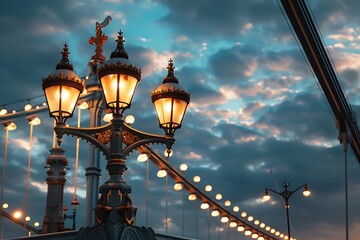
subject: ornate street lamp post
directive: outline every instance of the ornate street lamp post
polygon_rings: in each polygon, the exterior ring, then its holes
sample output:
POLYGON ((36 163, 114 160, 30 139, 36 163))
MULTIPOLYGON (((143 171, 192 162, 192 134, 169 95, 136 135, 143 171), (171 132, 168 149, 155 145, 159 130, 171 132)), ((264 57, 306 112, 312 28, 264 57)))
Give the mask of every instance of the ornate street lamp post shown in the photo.
POLYGON ((79 205, 79 203, 78 203, 76 198, 75 197, 72 203, 71 201, 71 205, 73 209, 73 214, 69 215, 70 214, 66 214, 67 210, 68 210, 66 206, 65 205, 63 209, 64 211, 64 219, 71 219, 73 220, 72 229, 75 230, 76 228, 76 210, 79 205))
POLYGON ((109 174, 109 179, 98 189, 101 195, 95 210, 96 220, 96 226, 79 230, 78 239, 156 239, 152 228, 142 228, 134 226, 136 211, 130 198, 131 188, 122 177, 127 169, 125 163, 127 155, 141 145, 153 143, 165 144, 169 153, 175 141, 174 136, 175 129, 180 128, 187 106, 190 100, 190 94, 183 89, 174 75, 173 61, 170 59, 168 67, 168 75, 164 78, 163 83, 150 94, 157 113, 160 127, 165 130, 165 135, 156 135, 142 132, 129 126, 124 122, 123 115, 124 111, 131 106, 131 102, 137 87, 141 79, 141 70, 128 63, 128 55, 124 49, 122 32, 120 31, 118 36, 116 49, 98 70, 98 76, 102 89, 107 109, 112 112, 113 118, 110 123, 103 126, 91 128, 79 128, 66 126, 65 121, 72 116, 78 99, 84 88, 84 84, 74 72, 68 58, 69 52, 66 44, 62 53, 62 58, 55 71, 43 80, 42 86, 48 103, 50 116, 56 120, 55 130, 59 146, 62 142, 63 134, 79 137, 93 144, 104 154, 107 161, 106 168, 109 174))
POLYGON ((265 201, 269 201, 270 199, 269 191, 277 194, 281 196, 285 200, 285 204, 287 220, 288 238, 289 239, 291 239, 290 231, 289 214, 289 206, 290 208, 289 201, 290 197, 297 191, 301 188, 304 187, 303 194, 306 198, 307 197, 311 194, 306 183, 300 186, 291 192, 288 188, 290 184, 285 180, 282 184, 283 188, 284 186, 284 191, 280 192, 278 192, 274 190, 266 188, 265 187, 265 192, 263 196, 263 200, 265 201))

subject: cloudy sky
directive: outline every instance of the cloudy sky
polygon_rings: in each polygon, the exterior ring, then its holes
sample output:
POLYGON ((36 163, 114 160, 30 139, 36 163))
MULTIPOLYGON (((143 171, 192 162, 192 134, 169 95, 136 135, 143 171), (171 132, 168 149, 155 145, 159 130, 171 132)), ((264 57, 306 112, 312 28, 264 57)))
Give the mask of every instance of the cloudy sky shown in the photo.
MULTIPOLYGON (((150 90, 156 88, 165 76, 168 58, 174 58, 175 73, 183 87, 191 93, 191 102, 181 130, 176 132, 176 142, 170 162, 176 167, 186 162, 190 169, 184 174, 189 180, 195 175, 201 176, 200 189, 207 184, 214 186, 210 196, 220 193, 243 211, 276 229, 286 234, 286 222, 283 198, 274 195, 271 203, 262 203, 261 198, 265 187, 282 192, 281 182, 289 180, 291 190, 307 182, 312 192, 311 198, 304 198, 300 191, 292 196, 290 212, 292 235, 298 239, 336 240, 345 238, 344 162, 342 149, 338 141, 335 120, 326 100, 276 0, 171 1, 157 0, 20 1, 14 0, 0 3, 1 62, 0 67, 0 104, 10 110, 21 110, 30 98, 33 105, 43 103, 42 78, 54 70, 65 42, 69 44, 70 60, 79 76, 89 74, 87 64, 94 53, 94 46, 88 44, 88 39, 95 34, 95 23, 103 21, 109 14, 113 20, 103 31, 109 38, 104 47, 104 54, 107 58, 116 46, 114 41, 119 30, 124 32, 126 49, 132 62, 143 70, 143 77, 134 98, 132 108, 125 113, 136 116, 135 128, 161 134, 150 98, 150 90)), ((355 110, 359 108, 360 31, 359 0, 308 0, 309 4, 349 102, 355 110)), ((25 206, 25 188, 29 143, 29 127, 26 119, 18 118, 18 130, 9 133, 9 139, 4 200, 10 204, 9 212, 25 206)), ((52 139, 52 121, 46 112, 40 114, 42 125, 34 127, 34 143, 31 160, 31 182, 29 188, 29 214, 33 220, 42 221, 45 211, 46 191, 44 162, 49 155, 52 139)), ((350 240, 360 235, 360 204, 359 163, 350 150, 348 159, 349 203, 349 224, 350 240)), ((151 225, 157 232, 164 233, 165 201, 165 180, 156 178, 157 168, 150 163, 150 200, 149 213, 151 225)), ((137 221, 138 225, 145 225, 145 203, 144 199, 146 164, 136 162, 137 154, 133 153, 128 159, 127 182, 133 187, 132 202, 139 208, 137 221)), ((185 237, 195 237, 194 210, 199 209, 199 233, 200 239, 207 239, 207 213, 200 210, 199 203, 185 201, 185 237)), ((170 178, 168 234, 181 235, 181 192, 172 191, 173 182, 170 178)), ((85 170, 87 162, 87 144, 82 142, 80 155, 78 199, 80 204, 77 225, 83 225, 85 199, 85 170)), ((75 151, 73 138, 66 137, 64 145, 69 162, 64 202, 69 205, 73 195, 75 151)), ((4 219, 5 237, 15 237, 23 234, 20 227, 4 219)), ((235 239, 243 239, 243 234, 222 226, 222 240, 228 235, 235 239)), ((2 157, 5 144, 5 129, 1 134, 0 152, 2 157)), ((210 219, 211 233, 215 232, 218 225, 215 219, 210 219)), ((83 127, 88 123, 88 113, 82 111, 83 127)), ((107 175, 103 169, 101 183, 107 175)), ((157 150, 162 153, 163 148, 158 145, 157 150)), ((70 124, 76 124, 76 115, 70 124)), ((106 164, 102 158, 102 168, 106 164)))

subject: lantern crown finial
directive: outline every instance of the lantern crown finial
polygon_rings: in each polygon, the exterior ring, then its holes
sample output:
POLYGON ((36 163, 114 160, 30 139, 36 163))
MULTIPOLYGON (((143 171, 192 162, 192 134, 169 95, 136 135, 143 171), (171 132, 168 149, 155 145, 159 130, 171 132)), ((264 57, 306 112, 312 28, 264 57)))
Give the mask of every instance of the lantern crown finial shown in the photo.
POLYGON ((121 30, 118 32, 118 36, 116 40, 115 41, 117 42, 117 46, 116 48, 111 54, 110 58, 123 58, 128 59, 128 53, 125 51, 124 44, 125 41, 123 36, 123 32, 121 30))
POLYGON ((68 48, 68 44, 66 43, 65 42, 64 47, 62 52, 62 57, 59 63, 57 64, 56 69, 56 70, 61 69, 67 69, 73 71, 73 67, 71 63, 70 65, 69 58, 69 53, 70 55, 68 48))
POLYGON ((163 79, 163 83, 176 83, 178 84, 179 82, 177 78, 175 77, 174 72, 175 67, 173 65, 173 60, 171 59, 170 58, 167 69, 168 71, 168 72, 167 76, 163 79))

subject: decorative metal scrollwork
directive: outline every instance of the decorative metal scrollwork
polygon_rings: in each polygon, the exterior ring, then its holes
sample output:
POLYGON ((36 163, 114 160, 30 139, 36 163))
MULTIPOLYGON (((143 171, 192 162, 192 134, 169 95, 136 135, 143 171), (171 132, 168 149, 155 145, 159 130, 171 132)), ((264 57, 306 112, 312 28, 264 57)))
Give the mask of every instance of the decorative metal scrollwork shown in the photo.
POLYGON ((124 130, 123 133, 123 142, 127 145, 129 145, 135 142, 138 138, 137 136, 133 134, 128 131, 124 130))
POLYGON ((101 143, 106 144, 110 142, 111 141, 111 137, 112 133, 110 129, 106 130, 100 133, 96 133, 95 136, 101 143))

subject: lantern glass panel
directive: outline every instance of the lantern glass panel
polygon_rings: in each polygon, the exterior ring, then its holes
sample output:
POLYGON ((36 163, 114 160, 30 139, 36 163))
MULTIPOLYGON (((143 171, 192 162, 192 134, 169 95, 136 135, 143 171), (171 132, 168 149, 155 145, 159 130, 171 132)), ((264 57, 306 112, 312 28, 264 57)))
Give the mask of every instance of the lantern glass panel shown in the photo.
POLYGON ((127 108, 130 104, 136 89, 138 81, 135 77, 119 74, 121 75, 115 74, 109 74, 101 78, 101 84, 103 89, 106 102, 109 108, 127 108), (119 104, 117 107, 117 103, 119 104))

